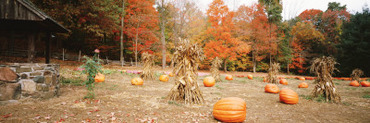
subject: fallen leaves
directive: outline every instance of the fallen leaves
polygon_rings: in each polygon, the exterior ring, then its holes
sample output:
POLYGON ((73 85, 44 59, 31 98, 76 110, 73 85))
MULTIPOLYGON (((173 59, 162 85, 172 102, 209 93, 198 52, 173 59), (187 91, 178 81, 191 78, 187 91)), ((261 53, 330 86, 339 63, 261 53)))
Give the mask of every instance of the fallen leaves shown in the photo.
POLYGON ((8 118, 12 116, 12 113, 8 113, 10 114, 2 115, 3 118, 8 118))

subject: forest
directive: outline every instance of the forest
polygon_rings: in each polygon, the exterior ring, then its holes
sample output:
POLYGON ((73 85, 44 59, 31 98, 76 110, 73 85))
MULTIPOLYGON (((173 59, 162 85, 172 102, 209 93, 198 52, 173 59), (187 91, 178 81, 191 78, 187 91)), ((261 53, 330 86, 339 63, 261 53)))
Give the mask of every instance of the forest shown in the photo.
POLYGON ((308 69, 313 59, 322 56, 333 56, 339 64, 337 66, 338 70, 333 76, 349 76, 353 69, 358 68, 365 71, 365 75, 369 76, 370 66, 366 65, 370 60, 370 33, 369 7, 364 6, 362 11, 351 15, 345 6, 335 2, 329 2, 326 10, 310 9, 304 11, 294 18, 287 20, 282 20, 282 4, 278 0, 268 1, 260 0, 255 4, 248 6, 242 5, 233 12, 222 0, 214 0, 205 12, 201 11, 194 2, 186 0, 178 0, 172 1, 162 0, 43 0, 31 0, 36 6, 70 30, 69 34, 57 34, 58 40, 62 40, 64 48, 77 54, 81 50, 83 54, 92 55, 92 51, 97 48, 101 51, 100 57, 129 62, 139 62, 142 53, 147 53, 155 55, 155 64, 164 67, 169 66, 175 49, 180 39, 187 39, 202 46, 206 58, 198 68, 208 70, 210 66, 210 61, 216 57, 222 59, 222 70, 228 71, 266 72, 272 62, 279 62, 283 73, 303 75, 311 75, 308 69))

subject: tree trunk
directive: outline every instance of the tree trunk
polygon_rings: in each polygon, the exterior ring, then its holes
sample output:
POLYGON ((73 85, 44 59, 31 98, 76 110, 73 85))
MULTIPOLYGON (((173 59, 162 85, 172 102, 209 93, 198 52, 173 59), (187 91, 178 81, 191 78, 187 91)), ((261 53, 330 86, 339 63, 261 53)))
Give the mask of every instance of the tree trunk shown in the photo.
POLYGON ((139 24, 137 24, 136 32, 135 41, 136 46, 135 47, 135 65, 137 68, 138 64, 137 60, 138 54, 138 32, 139 24))
POLYGON ((162 2, 161 5, 162 3, 160 10, 160 16, 161 16, 160 20, 161 18, 160 22, 161 20, 160 24, 161 28, 160 26, 161 30, 161 35, 162 51, 162 69, 165 69, 166 65, 166 47, 165 36, 164 31, 165 27, 164 26, 165 22, 164 21, 163 10, 164 4, 164 0, 160 1, 162 2))
POLYGON ((123 9, 121 20, 121 28, 120 43, 120 58, 121 66, 123 66, 124 62, 123 52, 124 54, 123 49, 124 49, 123 44, 123 35, 124 21, 124 0, 122 2, 122 11, 123 9))
POLYGON ((224 61, 224 72, 227 72, 227 62, 226 64, 227 60, 225 58, 224 61))
POLYGON ((253 51, 252 56, 253 69, 253 73, 256 73, 256 64, 255 51, 253 51))

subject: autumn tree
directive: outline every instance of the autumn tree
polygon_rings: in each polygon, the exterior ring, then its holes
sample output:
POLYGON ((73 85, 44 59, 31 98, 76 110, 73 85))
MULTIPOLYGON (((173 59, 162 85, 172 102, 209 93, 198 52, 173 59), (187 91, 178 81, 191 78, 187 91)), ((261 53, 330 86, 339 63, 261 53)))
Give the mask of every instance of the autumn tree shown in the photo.
POLYGON ((292 48, 294 52, 293 51, 293 56, 292 63, 289 67, 293 69, 295 69, 300 73, 304 72, 306 68, 305 64, 307 64, 307 61, 312 58, 317 56, 314 51, 317 49, 321 49, 320 47, 325 40, 324 36, 321 32, 317 30, 311 22, 297 22, 295 26, 293 26, 291 32, 293 36, 293 40, 291 43, 292 48))
MULTIPOLYGON (((269 39, 270 41, 270 37, 265 34, 269 34, 270 27, 267 16, 264 12, 263 8, 264 7, 259 4, 255 4, 251 6, 241 6, 236 13, 235 21, 236 27, 236 32, 238 36, 238 40, 239 39, 250 44, 251 46, 252 56, 253 72, 256 72, 257 61, 258 62, 266 58, 266 54, 268 53, 273 54, 276 49, 276 43, 271 43, 270 45, 269 39), (268 46, 272 45, 272 47, 268 46)), ((276 33, 275 32, 271 32, 272 37, 275 38, 276 33)), ((272 24, 272 28, 276 29, 276 25, 272 24)))
MULTIPOLYGON (((277 30, 271 30, 273 29, 272 24, 276 24, 277 25, 281 23, 282 18, 281 14, 283 9, 281 2, 283 1, 279 0, 258 0, 258 1, 261 5, 265 7, 265 12, 266 12, 268 17, 268 21, 270 25, 269 35, 270 37, 270 47, 274 47, 272 45, 272 43, 279 41, 277 40, 273 40, 272 37, 272 32, 274 32, 277 30)), ((272 56, 271 58, 272 53, 269 53, 270 62, 270 66, 272 62, 272 56)), ((276 50, 270 49, 271 50, 275 51, 277 54, 277 47, 276 50)))
MULTIPOLYGON (((71 30, 71 33, 65 34, 58 34, 58 40, 62 40, 63 43, 61 47, 67 47, 71 49, 69 50, 84 49, 87 53, 107 42, 112 42, 114 34, 113 30, 117 30, 119 27, 119 16, 122 10, 118 5, 122 2, 115 0, 67 0, 31 0, 35 5, 70 30, 71 30)), ((113 45, 117 46, 116 44, 113 45)))
POLYGON ((132 45, 129 49, 134 52, 135 59, 136 65, 137 67, 137 62, 138 54, 144 51, 150 53, 152 53, 154 49, 153 44, 158 41, 158 39, 156 35, 156 30, 158 30, 158 19, 157 12, 153 6, 155 5, 154 1, 140 0, 127 0, 128 5, 125 10, 127 14, 125 17, 125 23, 126 23, 125 27, 127 38, 131 41, 132 45))
POLYGON ((207 11, 208 21, 211 25, 207 30, 208 35, 209 33, 210 41, 205 44, 204 50, 205 54, 209 59, 214 59, 212 58, 218 57, 222 59, 224 64, 224 71, 227 71, 226 65, 228 59, 235 59, 236 55, 236 50, 237 48, 242 42, 232 36, 232 34, 231 30, 232 30, 234 26, 232 21, 233 15, 234 13, 230 11, 229 10, 222 0, 214 0, 209 7, 207 11))

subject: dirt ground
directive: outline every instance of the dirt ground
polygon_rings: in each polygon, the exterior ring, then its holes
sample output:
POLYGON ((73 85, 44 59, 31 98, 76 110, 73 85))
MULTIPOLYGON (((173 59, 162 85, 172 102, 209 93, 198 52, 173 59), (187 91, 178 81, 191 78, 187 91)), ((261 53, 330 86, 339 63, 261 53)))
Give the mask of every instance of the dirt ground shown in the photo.
MULTIPOLYGON (((339 104, 331 103, 326 103, 316 99, 312 100, 307 99, 314 87, 313 80, 306 80, 310 87, 303 89, 297 87, 301 81, 294 79, 288 79, 288 85, 278 85, 280 89, 285 88, 289 88, 295 91, 299 94, 299 103, 295 105, 291 105, 280 103, 278 94, 270 94, 264 92, 264 87, 267 83, 262 83, 262 77, 265 73, 252 74, 255 76, 253 80, 249 80, 245 77, 241 78, 234 76, 234 80, 230 81, 224 80, 225 74, 222 74, 223 82, 217 83, 212 87, 204 87, 202 81, 205 76, 198 77, 198 83, 205 99, 205 104, 201 105, 184 105, 183 102, 169 101, 165 98, 174 84, 173 77, 171 77, 169 82, 160 82, 159 80, 145 81, 143 86, 134 86, 130 84, 131 78, 139 76, 138 74, 122 73, 121 70, 134 70, 137 68, 123 68, 116 66, 106 66, 106 81, 102 83, 98 83, 95 88, 96 100, 82 100, 87 92, 85 86, 78 86, 71 84, 66 84, 61 87, 61 95, 57 98, 43 100, 27 98, 14 103, 0 106, 0 122, 8 123, 9 122, 121 122, 157 122, 161 123, 166 122, 174 123, 189 122, 200 122, 204 123, 219 122, 212 117, 212 109, 214 104, 220 99, 224 97, 238 97, 244 99, 247 104, 247 114, 245 122, 333 122, 342 122, 346 123, 357 122, 370 123, 370 88, 348 86, 349 81, 343 81, 335 80, 336 87, 343 101, 339 104)), ((72 69, 76 66, 63 66, 61 70, 61 76, 68 78, 83 78, 85 77, 72 69)), ((239 72, 230 74, 248 74, 239 72)), ((159 73, 162 71, 155 71, 159 73)))

